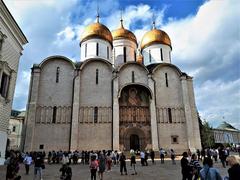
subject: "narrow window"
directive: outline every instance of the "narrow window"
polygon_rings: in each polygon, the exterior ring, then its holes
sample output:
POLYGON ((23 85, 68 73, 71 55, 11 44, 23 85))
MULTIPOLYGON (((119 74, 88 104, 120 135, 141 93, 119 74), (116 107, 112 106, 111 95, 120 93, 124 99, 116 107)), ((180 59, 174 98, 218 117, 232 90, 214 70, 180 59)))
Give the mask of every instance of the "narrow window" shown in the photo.
POLYGON ((126 61, 126 48, 125 46, 123 50, 124 52, 123 51, 124 60, 124 64, 126 61))
POLYGON ((98 81, 99 71, 100 70, 96 69, 96 84, 98 84, 98 81))
POLYGON ((85 57, 87 57, 87 44, 85 44, 85 57))
POLYGON ((163 61, 163 55, 162 48, 160 48, 160 51, 161 61, 163 61))
POLYGON ((12 131, 15 132, 16 130, 16 126, 13 126, 13 127, 12 131))
POLYGON ((151 56, 151 50, 149 50, 149 62, 151 62, 152 61, 151 56))
POLYGON ((3 73, 2 72, 2 77, 0 89, 0 95, 5 98, 7 97, 7 94, 9 86, 9 80, 10 78, 7 74, 3 73))
POLYGON ((94 107, 94 123, 97 123, 98 121, 98 107, 94 107))
POLYGON ((136 63, 136 52, 134 50, 134 60, 136 63))
POLYGON ((132 72, 132 83, 136 82, 135 81, 135 75, 133 70, 132 72))
POLYGON ((169 123, 172 123, 172 117, 171 108, 168 108, 168 113, 169 123))
POLYGON ((44 149, 44 145, 42 143, 40 146, 39 144, 39 149, 44 149))
POLYGON ((107 59, 109 59, 109 47, 107 45, 107 59))
POLYGON ((171 63, 171 52, 169 50, 169 59, 171 63))
POLYGON ((168 76, 166 72, 165 75, 166 87, 168 87, 168 76))
POLYGON ((100 55, 99 54, 99 45, 100 44, 96 43, 96 56, 100 55))
POLYGON ((52 123, 56 123, 56 120, 57 108, 55 105, 53 108, 53 110, 52 123))
POLYGON ((56 83, 60 82, 59 81, 59 75, 60 69, 61 68, 57 67, 56 74, 56 83))
POLYGON ((178 144, 179 143, 178 140, 178 136, 176 135, 172 136, 171 135, 171 140, 172 142, 170 143, 174 144, 178 144))

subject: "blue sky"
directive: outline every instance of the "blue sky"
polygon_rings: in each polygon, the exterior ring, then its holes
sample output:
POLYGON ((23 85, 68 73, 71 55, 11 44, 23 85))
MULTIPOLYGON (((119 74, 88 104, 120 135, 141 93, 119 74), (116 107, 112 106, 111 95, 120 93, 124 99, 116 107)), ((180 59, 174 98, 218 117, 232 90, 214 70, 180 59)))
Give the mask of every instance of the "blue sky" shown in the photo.
MULTIPOLYGON (((197 108, 202 118, 208 121, 211 125, 215 127, 224 120, 229 122, 235 127, 240 128, 240 63, 239 59, 240 55, 240 29, 239 24, 240 10, 240 2, 237 0, 214 0, 210 1, 196 0, 121 0, 117 1, 107 0, 103 1, 99 0, 100 21, 107 26, 111 30, 116 29, 119 25, 120 12, 122 11, 124 22, 124 26, 134 32, 139 42, 144 33, 151 29, 152 16, 155 17, 157 28, 161 28, 168 33, 171 39, 173 48, 172 55, 172 63, 176 65, 183 71, 194 77, 194 85, 197 108)), ((18 76, 13 106, 14 109, 22 110, 26 107, 30 77, 30 69, 34 63, 39 63, 48 56, 57 54, 65 56, 75 61, 80 61, 80 50, 79 46, 80 36, 86 26, 95 21, 97 5, 97 1, 87 0, 43 0, 39 1, 23 0, 4 0, 5 3, 23 31, 28 39, 29 43, 24 47, 24 51, 20 61, 18 76)))

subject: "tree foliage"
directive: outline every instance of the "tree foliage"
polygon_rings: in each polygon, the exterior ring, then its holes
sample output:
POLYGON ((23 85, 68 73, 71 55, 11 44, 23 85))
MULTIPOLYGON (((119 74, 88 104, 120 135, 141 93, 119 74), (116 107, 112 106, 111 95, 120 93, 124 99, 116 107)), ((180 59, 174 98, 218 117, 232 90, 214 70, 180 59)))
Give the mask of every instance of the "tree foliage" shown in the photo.
POLYGON ((213 147, 215 146, 214 137, 213 129, 212 128, 207 121, 202 121, 199 116, 199 120, 200 132, 201 140, 202 148, 213 147))

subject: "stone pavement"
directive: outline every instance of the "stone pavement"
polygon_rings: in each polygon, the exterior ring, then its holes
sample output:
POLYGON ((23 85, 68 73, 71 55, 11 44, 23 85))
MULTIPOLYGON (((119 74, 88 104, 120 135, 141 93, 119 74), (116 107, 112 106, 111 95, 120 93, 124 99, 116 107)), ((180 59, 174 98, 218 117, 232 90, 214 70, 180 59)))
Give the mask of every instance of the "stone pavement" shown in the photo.
MULTIPOLYGON (((138 173, 137 175, 131 175, 131 170, 130 163, 128 160, 127 165, 128 175, 120 175, 119 169, 119 165, 114 166, 110 172, 104 172, 104 180, 181 180, 182 176, 181 175, 181 168, 179 159, 176 161, 176 165, 172 165, 171 160, 167 159, 164 164, 161 164, 159 160, 157 160, 155 165, 152 165, 151 161, 148 161, 149 166, 141 166, 138 160, 137 163, 136 169, 138 173)), ((90 175, 89 166, 87 165, 77 164, 79 165, 71 165, 73 173, 73 176, 72 180, 90 180, 90 175)), ((46 168, 43 172, 43 180, 59 180, 60 174, 59 170, 61 166, 60 164, 56 165, 57 164, 51 165, 46 164, 46 168)), ((31 166, 29 175, 24 174, 25 170, 23 165, 21 165, 19 174, 22 176, 22 180, 33 180, 33 166, 31 166)), ((214 167, 218 168, 222 177, 228 175, 227 170, 229 167, 223 169, 220 162, 214 164, 214 167)), ((6 166, 0 166, 0 180, 4 180, 5 178, 6 166)), ((99 179, 97 176, 97 180, 99 179)))

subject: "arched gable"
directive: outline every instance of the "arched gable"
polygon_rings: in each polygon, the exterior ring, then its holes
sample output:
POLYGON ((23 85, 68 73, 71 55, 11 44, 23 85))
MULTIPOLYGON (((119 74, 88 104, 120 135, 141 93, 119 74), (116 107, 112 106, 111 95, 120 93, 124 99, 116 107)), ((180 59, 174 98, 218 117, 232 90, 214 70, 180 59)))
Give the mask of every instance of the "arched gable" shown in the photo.
POLYGON ((84 66, 94 61, 106 63, 109 67, 113 70, 112 64, 108 61, 104 59, 98 58, 91 58, 87 60, 86 60, 83 62, 82 63, 79 68, 81 71, 84 67, 84 66))
POLYGON ((41 68, 45 65, 50 61, 56 59, 60 59, 65 61, 69 63, 70 63, 74 70, 76 68, 74 62, 68 58, 64 56, 56 55, 52 56, 50 56, 44 59, 39 65, 40 69, 41 68))
POLYGON ((172 64, 168 63, 158 63, 160 64, 155 64, 155 65, 152 69, 152 74, 156 73, 154 72, 163 67, 169 67, 175 70, 179 76, 182 76, 183 74, 180 69, 176 66, 172 64))
POLYGON ((129 65, 135 65, 140 67, 144 69, 147 73, 148 75, 149 72, 147 68, 145 68, 147 67, 142 64, 135 62, 127 62, 123 64, 117 69, 119 72, 125 68, 129 65))

